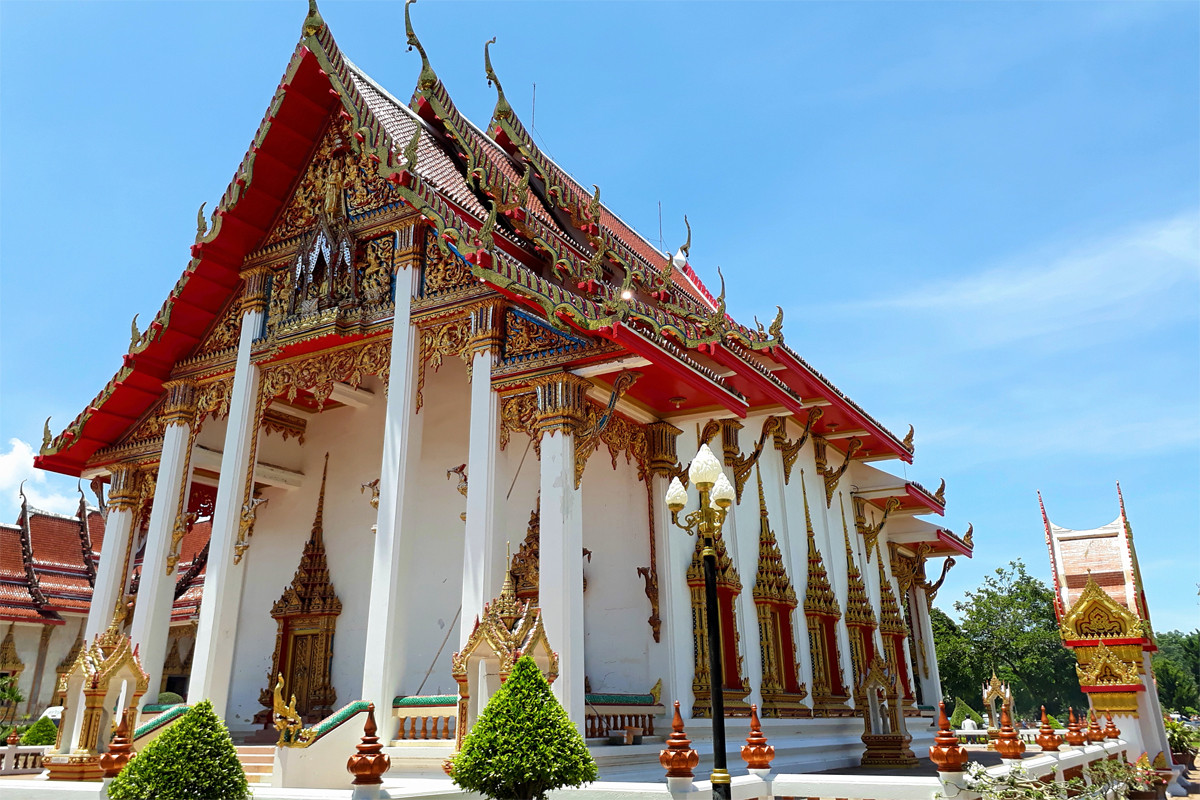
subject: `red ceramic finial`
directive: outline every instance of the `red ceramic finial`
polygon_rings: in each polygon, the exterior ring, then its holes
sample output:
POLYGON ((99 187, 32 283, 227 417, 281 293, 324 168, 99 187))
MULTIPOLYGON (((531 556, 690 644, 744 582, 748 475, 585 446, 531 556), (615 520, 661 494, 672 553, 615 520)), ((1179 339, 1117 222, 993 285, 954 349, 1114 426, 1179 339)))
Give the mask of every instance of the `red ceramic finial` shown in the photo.
POLYGON ((110 740, 108 751, 100 756, 99 765, 103 771, 103 778, 113 778, 117 776, 133 756, 133 749, 129 737, 128 721, 129 713, 122 715, 121 721, 110 740))
POLYGON ((1104 729, 1104 734, 1106 739, 1116 740, 1120 738, 1120 731, 1115 724, 1111 713, 1106 712, 1106 725, 1104 729))
POLYGON ((697 766, 699 759, 697 751, 691 748, 691 743, 684 731, 684 726, 681 714, 679 701, 674 701, 674 714, 672 722, 672 734, 667 738, 666 749, 660 751, 660 763, 666 771, 666 777, 690 778, 694 777, 692 769, 697 766))
POLYGON ((1024 743, 1013 728, 1008 704, 1002 701, 1000 714, 1001 720, 1001 726, 995 749, 1005 759, 1019 759, 1026 748, 1024 743))
POLYGON ((351 785, 377 785, 382 783, 382 776, 390 767, 390 756, 383 752, 383 746, 376 735, 377 727, 374 714, 375 708, 373 703, 368 706, 367 717, 364 727, 364 734, 356 748, 356 753, 347 760, 347 771, 355 777, 351 785))
POLYGON ((767 744, 767 739, 762 732, 756 704, 751 705, 750 732, 746 739, 746 744, 741 749, 741 755, 749 769, 769 769, 775 754, 775 748, 767 744))
POLYGON ((1098 723, 1095 712, 1095 710, 1089 711, 1088 726, 1086 734, 1087 741, 1090 743, 1095 743, 1103 741, 1105 737, 1103 732, 1098 723))
POLYGON ((934 745, 929 749, 929 758, 936 766, 939 772, 961 772, 968 758, 967 752, 959 744, 958 738, 951 729, 949 720, 946 713, 944 702, 939 701, 939 729, 934 741, 934 745))
POLYGON ((1069 723, 1066 738, 1066 742, 1071 746, 1076 747, 1081 746, 1086 743, 1087 739, 1079 723, 1073 708, 1069 710, 1069 723))
POLYGON ((1053 752, 1058 751, 1063 740, 1050 725, 1044 705, 1041 708, 1041 724, 1036 742, 1044 752, 1053 752))

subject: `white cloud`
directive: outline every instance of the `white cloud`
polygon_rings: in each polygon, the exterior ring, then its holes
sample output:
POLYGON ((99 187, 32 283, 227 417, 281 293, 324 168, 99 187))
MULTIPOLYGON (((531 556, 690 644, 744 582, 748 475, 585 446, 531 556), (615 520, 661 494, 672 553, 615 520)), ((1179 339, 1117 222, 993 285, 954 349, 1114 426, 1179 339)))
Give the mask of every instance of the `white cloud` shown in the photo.
POLYGON ((72 494, 71 480, 62 476, 52 475, 33 467, 34 450, 30 444, 19 439, 11 438, 7 452, 0 453, 0 509, 4 509, 0 521, 11 523, 18 519, 20 505, 19 490, 21 482, 25 481, 25 492, 31 506, 47 511, 68 514, 74 513, 78 507, 78 494, 72 494))
POLYGON ((1004 347, 1021 340, 1052 339, 1058 347, 1095 343, 1107 328, 1148 327, 1185 315, 1194 316, 1200 245, 1200 220, 1195 210, 1141 225, 1067 251, 1033 253, 972 275, 926 286, 900 296, 861 303, 857 307, 898 309, 949 335, 941 340, 960 351, 1004 347))

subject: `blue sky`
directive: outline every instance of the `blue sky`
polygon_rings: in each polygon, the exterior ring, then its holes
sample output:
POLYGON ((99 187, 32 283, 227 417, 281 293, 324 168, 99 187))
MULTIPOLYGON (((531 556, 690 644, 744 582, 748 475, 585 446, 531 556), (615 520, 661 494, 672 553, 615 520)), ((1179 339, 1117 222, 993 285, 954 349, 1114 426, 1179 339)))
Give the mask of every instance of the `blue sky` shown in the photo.
MULTIPOLYGON (((552 156, 655 242, 661 202, 664 245, 679 246, 686 212, 695 232, 691 263, 712 283, 720 264, 729 282, 730 310, 742 321, 784 304, 788 342, 881 421, 900 434, 916 425, 917 459, 904 473, 930 487, 947 478, 947 525, 976 528, 976 556, 954 568, 937 602, 945 608, 996 566, 1019 556, 1044 580, 1049 573, 1035 491, 1041 489, 1054 522, 1079 529, 1116 518, 1115 480, 1122 483, 1157 629, 1200 625, 1200 113, 1200 5, 1192 3, 448 3, 424 0, 412 9, 419 35, 461 111, 482 125, 495 100, 483 77, 482 43, 497 35, 492 57, 509 98, 552 156)), ((305 2, 29 3, 4 0, 0 16, 0 519, 16 519, 16 484, 26 476, 36 505, 71 510, 74 481, 28 473, 48 414, 56 432, 82 409, 120 365, 133 315, 152 316, 187 262, 198 205, 219 198, 248 146, 299 35, 305 2)), ((401 98, 410 95, 420 63, 404 46, 400 4, 323 2, 320 8, 344 52, 401 98)))

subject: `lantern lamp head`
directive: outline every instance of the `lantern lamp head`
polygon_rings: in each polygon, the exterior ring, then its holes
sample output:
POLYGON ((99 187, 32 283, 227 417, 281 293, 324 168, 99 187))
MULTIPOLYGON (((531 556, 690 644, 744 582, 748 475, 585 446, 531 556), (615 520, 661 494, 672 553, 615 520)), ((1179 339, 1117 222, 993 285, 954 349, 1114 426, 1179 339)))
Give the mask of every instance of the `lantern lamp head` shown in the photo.
POLYGON ((682 510, 686 504, 688 499, 688 495, 679 478, 676 477, 672 479, 666 494, 666 500, 668 507, 671 511, 676 513, 682 510))
POLYGON ((700 490, 707 490, 712 487, 722 473, 720 464, 706 443, 699 449, 689 468, 689 476, 692 483, 700 490))
POLYGON ((735 491, 733 486, 726 477, 724 473, 720 472, 714 484, 711 494, 712 504, 721 509, 727 509, 733 504, 735 497, 735 491))

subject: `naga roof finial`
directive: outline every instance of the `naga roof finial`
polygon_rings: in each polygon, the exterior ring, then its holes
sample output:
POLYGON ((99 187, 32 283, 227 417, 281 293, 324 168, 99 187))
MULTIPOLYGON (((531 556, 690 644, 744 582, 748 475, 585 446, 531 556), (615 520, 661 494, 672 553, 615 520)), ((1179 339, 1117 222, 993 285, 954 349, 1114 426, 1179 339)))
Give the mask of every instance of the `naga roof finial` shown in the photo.
POLYGON ((50 447, 52 440, 52 435, 49 423, 52 417, 48 416, 44 424, 43 439, 41 449, 41 453, 45 453, 50 447))
POLYGON ((402 153, 405 160, 405 170, 415 176, 422 126, 420 121, 416 120, 413 134, 402 153))
POLYGON ((208 232, 208 224, 204 214, 206 202, 203 202, 199 208, 197 215, 197 231, 195 241, 198 244, 208 232))
POLYGON ((494 86, 497 92, 497 102, 493 117, 499 118, 507 116, 511 113, 511 107, 506 98, 500 81, 494 70, 490 57, 489 46, 497 41, 497 37, 492 37, 489 41, 485 43, 485 73, 489 86, 494 86))
POLYGON ((316 0, 309 0, 308 4, 309 10, 302 26, 302 31, 305 36, 311 36, 325 26, 325 22, 319 12, 316 0))
POLYGON ((769 335, 774 339, 777 344, 782 345, 784 341, 783 332, 783 325, 784 313, 782 307, 777 305, 777 314, 768 329, 769 335))
POLYGON ((131 331, 130 352, 139 344, 143 334, 138 330, 137 321, 139 314, 135 314, 131 322, 131 331))
POLYGON ((436 78, 426 52, 416 35, 411 22, 410 7, 417 0, 405 0, 405 16, 406 38, 409 51, 416 48, 422 60, 422 71, 420 82, 422 86, 431 85, 436 78))
POLYGON ((687 230, 687 239, 685 243, 679 247, 679 252, 683 253, 685 259, 690 258, 690 250, 692 237, 692 233, 686 213, 684 216, 685 225, 687 230))

